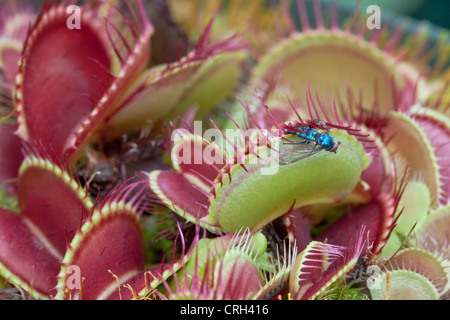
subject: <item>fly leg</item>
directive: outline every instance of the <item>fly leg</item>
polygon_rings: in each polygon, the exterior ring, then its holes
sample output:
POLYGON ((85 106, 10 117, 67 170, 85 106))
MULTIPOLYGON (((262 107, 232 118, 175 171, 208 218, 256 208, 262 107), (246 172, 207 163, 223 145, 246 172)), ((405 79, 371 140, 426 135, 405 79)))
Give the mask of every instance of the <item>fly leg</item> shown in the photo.
POLYGON ((327 125, 323 120, 315 119, 311 120, 311 122, 315 124, 317 126, 323 130, 325 130, 325 134, 328 134, 330 130, 330 129, 327 125))

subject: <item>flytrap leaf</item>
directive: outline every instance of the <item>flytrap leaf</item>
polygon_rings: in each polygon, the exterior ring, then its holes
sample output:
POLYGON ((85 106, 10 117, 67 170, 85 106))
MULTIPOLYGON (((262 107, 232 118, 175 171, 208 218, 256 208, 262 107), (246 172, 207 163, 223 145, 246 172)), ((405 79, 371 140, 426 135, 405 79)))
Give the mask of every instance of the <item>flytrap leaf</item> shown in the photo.
POLYGON ((347 246, 353 241, 353 235, 359 231, 364 226, 364 236, 367 241, 368 256, 369 260, 379 257, 392 233, 401 212, 398 205, 403 189, 401 186, 398 190, 390 190, 389 192, 383 191, 377 197, 366 204, 359 205, 353 208, 326 227, 314 240, 321 241, 336 245, 347 246))
POLYGON ((255 260, 266 250, 267 241, 263 235, 259 233, 253 235, 248 231, 241 234, 228 234, 221 237, 210 239, 201 239, 196 245, 189 260, 178 272, 169 284, 165 284, 165 290, 160 290, 161 294, 165 294, 168 298, 173 299, 193 298, 198 299, 249 299, 263 286, 263 277, 255 260), (242 274, 246 274, 245 279, 241 278, 242 274), (243 280, 245 284, 241 285, 243 280))
POLYGON ((414 176, 418 177, 426 183, 430 191, 433 205, 437 203, 443 192, 442 188, 443 184, 440 178, 440 169, 435 151, 431 142, 426 135, 424 131, 417 122, 406 114, 398 112, 392 112, 384 133, 385 138, 391 140, 387 146, 391 152, 396 152, 397 156, 396 159, 398 168, 402 169, 406 164, 409 170, 408 180, 414 180, 414 176))
POLYGON ((59 272, 61 258, 55 251, 50 244, 45 241, 38 230, 31 228, 26 219, 16 213, 2 209, 0 209, 0 229, 1 233, 0 242, 0 273, 5 279, 14 285, 24 289, 33 297, 39 299, 44 299, 51 295, 55 295, 56 277, 59 272))
POLYGON ((398 210, 400 215, 396 222, 396 225, 391 234, 382 253, 382 256, 386 256, 394 254, 401 246, 406 237, 411 231, 420 229, 429 212, 431 201, 431 197, 428 188, 424 183, 416 181, 411 181, 406 186, 398 205, 398 210))
POLYGON ((353 237, 353 242, 346 247, 329 244, 316 241, 312 241, 297 257, 292 267, 289 280, 289 292, 294 300, 312 300, 316 298, 335 282, 339 279, 344 278, 347 273, 355 266, 365 246, 364 237, 364 226, 357 235, 353 237))
POLYGON ((193 61, 192 63, 181 65, 171 70, 160 71, 154 70, 149 70, 142 83, 138 86, 136 90, 130 94, 124 102, 106 118, 102 134, 107 137, 113 137, 123 132, 129 132, 135 129, 136 125, 142 125, 146 123, 150 120, 156 122, 160 120, 174 109, 184 92, 190 79, 191 79, 202 63, 193 61))
POLYGON ((17 182, 16 180, 20 166, 24 157, 21 151, 22 144, 21 140, 13 133, 17 130, 17 125, 14 123, 10 123, 2 120, 0 123, 0 181, 1 187, 8 191, 8 193, 14 194, 17 190, 17 182))
MULTIPOLYGON (((381 28, 367 29, 367 16, 360 11, 360 6, 355 6, 352 15, 343 21, 337 3, 328 6, 318 1, 312 1, 314 19, 311 20, 304 0, 297 0, 298 15, 293 14, 292 7, 285 4, 281 6, 287 21, 284 32, 287 36, 262 57, 255 69, 254 78, 265 82, 271 90, 282 85, 289 87, 291 91, 303 93, 310 86, 320 93, 331 92, 342 102, 346 100, 351 114, 354 107, 366 111, 374 111, 378 114, 387 115, 390 110, 407 110, 419 95, 427 95, 430 88, 424 79, 423 75, 430 77, 435 73, 439 73, 448 57, 444 44, 430 45, 423 33, 424 28, 419 27, 408 35, 404 22, 394 24, 387 20, 381 28), (437 71, 430 71, 427 62, 430 57, 423 59, 425 49, 430 51, 430 56, 440 61, 437 71), (301 31, 296 29, 300 19, 301 31), (327 14, 322 10, 327 6, 327 14)), ((346 110, 341 110, 340 117, 346 114, 346 110)))
POLYGON ((75 178, 63 168, 55 165, 50 161, 32 156, 28 156, 24 161, 20 169, 19 176, 18 198, 20 211, 23 217, 41 232, 53 246, 60 256, 65 254, 67 242, 71 240, 84 221, 89 218, 92 211, 93 205, 86 191, 75 178))
POLYGON ((242 50, 234 52, 227 52, 212 56, 206 60, 190 82, 180 101, 176 108, 184 109, 194 104, 199 106, 198 113, 198 117, 200 117, 209 111, 215 106, 230 96, 237 86, 242 75, 243 62, 246 57, 246 53, 242 50))
POLYGON ((402 250, 395 255, 386 265, 387 270, 409 270, 414 271, 426 277, 431 281, 441 295, 449 289, 449 284, 448 276, 446 271, 447 267, 444 259, 426 250, 415 248, 408 248, 402 250))
POLYGON ((145 72, 132 92, 127 94, 120 105, 105 120, 103 135, 108 137, 131 131, 149 121, 155 123, 172 114, 177 110, 182 110, 196 104, 199 108, 197 115, 199 117, 230 95, 237 85, 242 73, 242 65, 246 54, 242 44, 238 42, 229 44, 225 41, 222 43, 212 44, 211 48, 217 47, 222 49, 211 50, 205 49, 206 53, 196 50, 189 52, 186 56, 171 64, 155 66, 145 72))
POLYGON ((45 146, 47 152, 60 161, 67 154, 71 155, 88 140, 117 100, 145 65, 149 52, 148 42, 153 30, 143 11, 142 2, 136 1, 141 21, 134 21, 137 27, 125 18, 118 22, 121 32, 117 31, 108 17, 103 17, 99 6, 87 4, 80 7, 80 27, 69 28, 67 24, 70 16, 64 3, 54 4, 49 3, 44 6, 29 34, 25 44, 16 83, 16 96, 19 124, 18 132, 21 138, 33 144, 45 146), (126 43, 121 33, 136 35, 130 41, 133 45, 126 43), (116 74, 117 66, 119 62, 121 70, 116 74))
MULTIPOLYGON (((239 158, 238 163, 232 163, 225 157, 226 151, 220 147, 196 135, 183 135, 184 142, 174 146, 174 150, 183 145, 183 157, 193 164, 179 167, 174 171, 154 171, 148 174, 150 187, 160 200, 181 216, 192 222, 200 224, 209 230, 233 232, 246 228, 257 230, 293 208, 322 202, 329 203, 340 201, 348 195, 359 181, 361 173, 369 161, 361 144, 353 137, 344 132, 336 130, 331 133, 334 139, 341 142, 341 146, 336 154, 324 151, 289 165, 279 165, 279 151, 275 150, 283 144, 278 136, 278 146, 274 142, 270 148, 267 144, 260 147, 253 153, 244 154, 244 150, 240 151, 236 149, 239 158)), ((178 163, 180 154, 172 151, 172 163, 178 163)), ((254 140, 253 145, 258 144, 254 140)))
POLYGON ((92 111, 106 90, 103 85, 109 84, 113 78, 106 70, 110 69, 112 59, 105 39, 100 36, 100 26, 92 21, 92 13, 81 16, 81 23, 84 27, 79 30, 70 30, 66 24, 69 16, 66 12, 66 6, 61 6, 55 7, 46 6, 40 14, 26 42, 17 81, 17 100, 20 123, 19 133, 22 139, 33 142, 40 141, 45 145, 51 145, 59 157, 63 154, 68 137, 73 133, 78 123, 92 111), (52 94, 41 94, 44 92, 52 94))
POLYGON ((7 2, 3 2, 0 6, 0 69, 3 73, 0 77, 4 82, 0 87, 4 86, 7 90, 12 92, 14 89, 14 84, 17 71, 17 65, 20 58, 24 42, 26 38, 30 22, 31 22, 36 18, 32 7, 29 3, 9 1, 7 2))
POLYGON ((36 298, 47 298, 55 295, 56 277, 60 269, 60 263, 66 251, 67 242, 71 240, 84 221, 90 216, 93 207, 84 189, 80 187, 78 182, 62 168, 49 161, 29 155, 24 161, 20 169, 18 181, 18 198, 20 213, 16 214, 2 209, 0 216, 2 230, 0 240, 1 253, 0 262, 2 275, 13 284, 23 288, 36 298))
MULTIPOLYGON (((331 31, 323 30, 318 30, 305 33, 298 33, 281 42, 262 57, 254 69, 253 78, 253 83, 258 80, 268 83, 270 87, 288 86, 292 92, 307 92, 310 87, 321 94, 329 92, 347 102, 349 108, 361 107, 366 110, 372 110, 376 101, 376 108, 382 114, 386 114, 390 111, 399 108, 396 93, 411 90, 396 67, 395 60, 391 56, 359 37, 343 31, 335 30, 331 31), (362 87, 363 95, 359 96, 362 87)), ((328 110, 329 115, 334 115, 333 110, 328 110)))
POLYGON ((439 294, 437 289, 429 279, 417 272, 409 270, 395 270, 384 273, 381 273, 372 284, 370 289, 371 295, 373 300, 435 300, 439 299, 439 294))
MULTIPOLYGON (((353 189, 359 180, 362 171, 367 166, 369 161, 360 143, 353 137, 341 131, 331 131, 332 138, 342 143, 336 154, 324 151, 319 152, 314 155, 289 165, 279 165, 275 160, 268 164, 258 160, 255 155, 250 154, 245 163, 245 169, 239 165, 233 166, 230 171, 230 176, 225 176, 221 184, 216 184, 215 197, 211 198, 208 217, 204 220, 217 225, 227 231, 235 231, 241 228, 260 229, 271 221, 283 215, 291 209, 318 203, 330 203, 337 202, 345 198, 353 189)), ((259 155, 275 154, 266 146, 258 150, 259 155)), ((282 148, 283 140, 278 146, 282 148)))
POLYGON ((436 160, 438 171, 437 175, 439 180, 440 187, 437 196, 438 200, 441 205, 445 205, 450 200, 450 161, 448 157, 450 153, 450 120, 442 113, 436 110, 429 108, 416 105, 411 110, 411 116, 423 131, 431 144, 436 160))
POLYGON ((120 291, 125 283, 141 272, 144 266, 145 258, 144 244, 141 227, 137 212, 133 206, 122 201, 111 201, 104 205, 95 212, 90 220, 83 224, 81 229, 72 240, 63 260, 58 282, 56 299, 83 299, 90 300, 109 299, 111 295, 120 297, 120 291))
POLYGON ((211 239, 205 238, 200 240, 196 245, 191 256, 185 265, 170 282, 164 282, 164 287, 159 289, 157 294, 164 299, 239 299, 262 299, 270 297, 272 293, 277 294, 284 285, 297 252, 285 248, 283 253, 274 258, 266 256, 267 240, 263 234, 259 232, 252 234, 247 230, 242 233, 228 234, 221 237, 211 239))
POLYGON ((416 230, 414 240, 419 248, 422 248, 438 254, 443 254, 448 259, 450 259, 449 239, 450 221, 450 205, 446 205, 438 208, 430 212, 423 223, 421 227, 416 230))

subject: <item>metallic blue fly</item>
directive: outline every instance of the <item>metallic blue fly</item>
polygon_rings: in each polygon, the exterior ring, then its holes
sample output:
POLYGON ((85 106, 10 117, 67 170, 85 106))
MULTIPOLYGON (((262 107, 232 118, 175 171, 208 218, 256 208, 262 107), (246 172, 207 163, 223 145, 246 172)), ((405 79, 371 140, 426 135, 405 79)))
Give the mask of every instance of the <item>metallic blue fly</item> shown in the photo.
POLYGON ((288 165, 294 163, 310 156, 322 150, 324 150, 335 153, 340 145, 340 141, 335 141, 329 134, 330 131, 324 122, 320 120, 314 120, 312 121, 320 127, 325 128, 324 132, 312 129, 310 124, 301 124, 288 128, 283 129, 284 133, 295 135, 302 140, 298 142, 294 142, 282 143, 285 145, 289 145, 294 146, 289 151, 285 146, 283 154, 280 158, 280 165, 288 165), (308 146, 313 143, 313 148, 308 146))

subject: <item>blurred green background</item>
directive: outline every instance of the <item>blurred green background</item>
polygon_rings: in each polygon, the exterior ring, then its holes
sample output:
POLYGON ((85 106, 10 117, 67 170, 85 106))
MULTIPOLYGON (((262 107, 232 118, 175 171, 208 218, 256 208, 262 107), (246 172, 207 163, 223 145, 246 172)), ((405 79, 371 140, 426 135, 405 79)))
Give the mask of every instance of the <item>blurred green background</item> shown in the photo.
POLYGON ((446 0, 430 0, 426 1, 420 1, 421 5, 411 14, 411 17, 422 20, 422 19, 431 21, 434 25, 440 26, 444 28, 450 29, 450 1, 446 0))

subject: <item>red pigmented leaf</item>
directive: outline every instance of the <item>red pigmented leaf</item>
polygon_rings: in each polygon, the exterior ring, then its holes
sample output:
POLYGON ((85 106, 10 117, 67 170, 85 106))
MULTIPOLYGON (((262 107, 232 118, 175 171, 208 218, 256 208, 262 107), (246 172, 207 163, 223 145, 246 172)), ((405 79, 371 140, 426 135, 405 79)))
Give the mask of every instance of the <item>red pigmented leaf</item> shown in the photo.
POLYGON ((203 218, 207 215, 210 198, 214 196, 210 193, 213 186, 217 183, 213 181, 219 176, 224 174, 221 171, 227 161, 222 152, 218 146, 203 139, 199 135, 182 135, 182 140, 176 142, 171 151, 174 167, 176 171, 154 171, 149 174, 150 187, 155 194, 167 205, 173 208, 177 212, 183 212, 188 220, 192 221, 203 218))
POLYGON ((61 172, 59 167, 54 166, 49 170, 50 163, 41 161, 33 158, 28 158, 20 173, 18 193, 20 210, 25 219, 36 228, 59 255, 63 257, 66 250, 67 242, 71 240, 84 221, 89 217, 92 210, 90 202, 84 189, 80 189, 79 185, 66 173, 54 173, 58 171, 61 172))
POLYGON ((17 128, 15 124, 11 124, 5 122, 0 124, 0 183, 10 192, 15 192, 17 188, 17 183, 12 181, 11 179, 15 179, 18 175, 18 171, 24 157, 21 151, 22 143, 21 141, 14 133, 17 128))
POLYGON ((21 51, 20 50, 20 46, 16 47, 12 46, 0 46, 0 66, 4 70, 6 84, 8 84, 12 89, 15 78, 17 71, 17 64, 20 58, 21 51))
POLYGON ((232 299, 237 300, 246 300, 253 296, 260 290, 264 283, 262 276, 257 266, 248 259, 248 257, 238 255, 234 256, 225 254, 225 255, 219 266, 216 266, 220 274, 218 277, 216 286, 223 290, 223 299, 226 300, 232 299))
POLYGON ((448 280, 443 263, 430 252, 424 250, 413 248, 409 248, 403 250, 396 254, 393 258, 389 260, 389 264, 386 267, 390 270, 406 269, 414 271, 427 277, 436 287, 440 293, 444 293, 448 280))
POLYGON ((133 8, 129 2, 125 2, 128 8, 128 14, 133 17, 132 21, 125 17, 126 13, 120 12, 117 14, 124 19, 118 25, 112 26, 108 22, 105 27, 112 46, 116 54, 115 56, 120 62, 120 70, 117 75, 113 79, 105 94, 98 102, 94 111, 80 124, 79 128, 72 138, 67 142, 67 146, 69 154, 73 154, 96 133, 105 129, 101 125, 108 121, 108 117, 120 107, 124 101, 128 101, 137 89, 134 87, 135 81, 140 82, 139 77, 149 61, 151 48, 150 42, 154 29, 145 11, 142 0, 135 0, 136 8, 133 8), (130 88, 134 89, 129 92, 130 88))
POLYGON ((308 218, 304 214, 300 207, 287 214, 283 217, 283 221, 289 236, 291 242, 295 244, 297 248, 298 252, 303 251, 312 240, 311 234, 308 225, 308 218))
POLYGON ((190 135, 188 136, 183 136, 183 140, 175 145, 172 150, 172 154, 175 155, 178 162, 176 165, 177 169, 181 172, 195 175, 200 180, 198 186, 204 184, 209 187, 213 186, 213 182, 217 177, 219 175, 220 171, 227 162, 222 150, 217 145, 210 143, 206 140, 194 135, 190 135))
POLYGON ((87 198, 87 194, 71 176, 61 168, 46 160, 32 156, 27 156, 24 161, 20 170, 18 181, 18 200, 21 213, 17 214, 4 210, 0 210, 0 270, 2 275, 12 283, 25 289, 34 297, 45 298, 55 295, 56 278, 60 270, 60 263, 64 256, 68 242, 70 242, 83 222, 90 214, 93 206, 87 198))
POLYGON ((195 219, 199 219, 207 215, 207 209, 208 199, 205 194, 200 191, 200 190, 193 187, 191 182, 187 179, 183 173, 181 173, 170 171, 154 171, 149 175, 151 190, 156 193, 161 200, 173 208, 179 208, 178 212, 184 212, 187 216, 191 216, 195 219))
MULTIPOLYGON (((186 241, 185 236, 178 225, 179 234, 175 240, 174 249, 178 247, 177 240, 180 240, 181 250, 180 256, 176 261, 173 254, 171 261, 153 267, 149 267, 124 283, 121 287, 110 294, 106 299, 110 300, 150 299, 154 298, 154 294, 158 295, 157 287, 162 284, 167 287, 167 278, 179 271, 181 268, 186 269, 186 262, 190 259, 199 240, 199 228, 196 229, 195 237, 189 249, 186 252, 186 241)), ((186 279, 185 283, 187 284, 188 280, 186 279)))
MULTIPOLYGON (((122 12, 110 11, 115 17, 101 18, 100 6, 92 7, 88 4, 80 7, 80 28, 70 29, 67 25, 70 13, 66 13, 67 6, 63 4, 55 5, 49 4, 44 7, 28 36, 21 61, 16 89, 16 97, 20 126, 18 132, 22 138, 34 144, 45 146, 45 150, 59 161, 68 155, 71 161, 79 149, 92 138, 106 116, 112 112, 135 79, 144 68, 150 54, 149 40, 154 30, 146 15, 141 1, 137 0, 136 4, 139 14, 131 13, 132 17, 139 20, 130 22, 122 12)), ((128 8, 131 12, 134 8, 129 4, 128 8)))
POLYGON ((449 159, 450 151, 450 121, 447 121, 444 115, 432 110, 422 109, 418 113, 413 115, 414 119, 422 129, 427 136, 435 154, 437 163, 439 167, 439 176, 441 185, 440 189, 442 193, 438 195, 438 199, 443 206, 450 200, 450 157, 449 159))
POLYGON ((58 294, 60 298, 70 290, 70 297, 76 297, 79 293, 81 299, 104 299, 111 295, 124 283, 140 272, 143 268, 145 260, 144 245, 141 229, 138 218, 134 210, 120 203, 116 203, 97 212, 93 217, 91 221, 86 223, 81 232, 74 239, 63 261, 64 265, 60 274, 58 294), (65 288, 66 281, 72 274, 67 272, 67 267, 73 265, 78 266, 83 280, 80 288, 65 288))
POLYGON ((334 222, 318 236, 315 240, 320 241, 325 241, 334 245, 347 246, 352 242, 354 235, 358 233, 364 225, 365 229, 364 239, 367 239, 367 246, 371 246, 371 257, 378 257, 395 225, 396 217, 395 219, 396 208, 391 198, 385 194, 381 194, 379 199, 368 204, 362 205, 350 211, 344 216, 334 222))
POLYGON ((60 269, 59 262, 61 259, 43 239, 40 234, 35 232, 36 230, 30 227, 30 222, 21 216, 9 211, 0 209, 0 270, 2 274, 6 279, 23 288, 31 293, 36 293, 43 298, 56 293, 54 289, 57 283, 56 277, 60 269))
POLYGON ((68 29, 67 22, 69 15, 66 11, 66 6, 61 5, 56 7, 50 6, 44 7, 29 35, 24 49, 19 72, 21 77, 17 80, 17 104, 20 122, 19 133, 22 138, 33 143, 41 144, 47 147, 50 154, 55 154, 57 158, 61 159, 64 153, 67 140, 82 119, 89 115, 105 92, 112 79, 108 71, 111 64, 111 58, 106 45, 100 34, 99 26, 94 24, 87 14, 81 14, 81 29, 68 29))
POLYGON ((14 89, 14 84, 17 71, 18 62, 21 56, 22 48, 27 35, 30 23, 32 23, 35 18, 34 10, 31 4, 20 1, 7 0, 0 2, 0 89, 3 85, 7 90, 12 92, 14 89))
POLYGON ((294 263, 290 277, 290 291, 294 298, 303 300, 314 299, 330 285, 351 270, 364 250, 366 244, 364 240, 365 226, 362 226, 360 230, 353 234, 351 239, 347 246, 338 246, 326 243, 312 241, 303 252, 299 255, 294 263))

